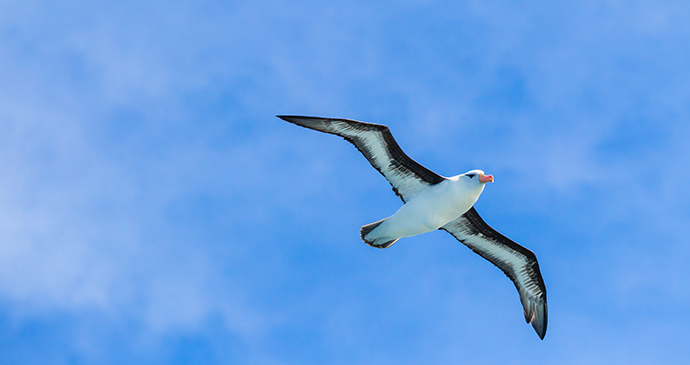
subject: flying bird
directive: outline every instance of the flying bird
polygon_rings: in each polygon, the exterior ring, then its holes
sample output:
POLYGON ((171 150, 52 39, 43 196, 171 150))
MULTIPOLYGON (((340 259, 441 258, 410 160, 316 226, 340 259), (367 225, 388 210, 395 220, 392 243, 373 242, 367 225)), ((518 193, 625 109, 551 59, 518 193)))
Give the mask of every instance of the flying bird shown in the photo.
POLYGON ((494 177, 476 169, 453 177, 443 177, 424 167, 406 155, 396 142, 387 126, 344 119, 280 115, 283 120, 310 129, 339 136, 351 143, 364 155, 373 167, 385 177, 404 204, 392 216, 363 226, 360 231, 361 239, 370 246, 378 248, 388 248, 401 238, 414 236, 439 229, 445 230, 470 249, 502 270, 514 284, 518 291, 527 323, 531 323, 539 337, 543 339, 546 332, 548 315, 547 310, 546 290, 535 254, 530 250, 516 243, 495 230, 485 223, 473 206, 478 199, 486 184, 494 181, 494 177))

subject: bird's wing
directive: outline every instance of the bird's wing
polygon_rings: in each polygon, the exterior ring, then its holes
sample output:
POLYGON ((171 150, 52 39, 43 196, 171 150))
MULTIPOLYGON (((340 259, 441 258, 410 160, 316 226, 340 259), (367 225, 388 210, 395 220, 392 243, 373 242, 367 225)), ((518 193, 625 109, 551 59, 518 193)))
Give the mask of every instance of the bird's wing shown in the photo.
POLYGON ((383 125, 360 122, 352 120, 299 116, 281 116, 279 118, 294 124, 326 133, 338 135, 354 145, 367 159, 391 184, 395 193, 405 202, 416 196, 418 192, 429 186, 442 182, 445 178, 424 167, 406 155, 396 142, 387 126, 383 125))
POLYGON ((484 222, 473 207, 469 211, 453 221, 440 228, 448 232, 473 251, 489 261, 503 271, 512 281, 518 290, 523 307, 526 321, 532 325, 541 339, 545 336, 548 318, 546 294, 546 290, 536 257, 532 251, 514 242, 496 231, 484 222))

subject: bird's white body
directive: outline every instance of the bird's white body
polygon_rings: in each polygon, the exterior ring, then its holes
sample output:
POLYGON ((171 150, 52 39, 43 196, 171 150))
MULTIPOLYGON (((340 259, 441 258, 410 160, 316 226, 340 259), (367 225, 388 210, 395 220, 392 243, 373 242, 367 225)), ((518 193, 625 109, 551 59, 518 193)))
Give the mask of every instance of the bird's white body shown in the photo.
MULTIPOLYGON (((394 214, 385 220, 367 235, 366 238, 375 241, 388 241, 394 239, 413 236, 436 230, 459 217, 470 209, 478 199, 484 188, 485 184, 479 183, 477 178, 472 179, 468 178, 465 173, 447 179, 422 191, 416 196, 407 202, 394 214)), ((483 173, 477 169, 468 173, 483 173)))

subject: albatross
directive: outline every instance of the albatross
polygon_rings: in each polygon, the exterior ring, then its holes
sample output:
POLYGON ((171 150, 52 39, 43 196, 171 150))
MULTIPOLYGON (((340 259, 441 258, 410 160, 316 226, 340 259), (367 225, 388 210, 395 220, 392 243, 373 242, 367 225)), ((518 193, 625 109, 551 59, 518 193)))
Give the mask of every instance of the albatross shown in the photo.
POLYGON ((547 310, 546 290, 535 253, 509 239, 486 224, 473 207, 487 183, 495 181, 492 175, 487 175, 481 170, 474 170, 452 177, 443 177, 428 169, 407 156, 396 142, 387 126, 353 120, 304 116, 279 115, 278 118, 302 127, 339 136, 351 143, 363 154, 373 167, 387 179, 396 195, 405 203, 391 216, 363 226, 360 231, 361 239, 370 246, 381 249, 390 247, 401 238, 414 236, 439 229, 445 230, 470 249, 502 270, 514 284, 518 291, 526 322, 531 324, 542 341, 546 332, 548 315, 547 310))

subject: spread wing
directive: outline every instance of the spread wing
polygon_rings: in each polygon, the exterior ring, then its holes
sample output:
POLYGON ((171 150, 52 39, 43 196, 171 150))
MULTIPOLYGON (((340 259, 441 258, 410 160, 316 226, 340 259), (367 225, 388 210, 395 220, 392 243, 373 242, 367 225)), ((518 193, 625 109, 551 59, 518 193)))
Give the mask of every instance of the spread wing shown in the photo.
POLYGON ((452 234, 458 240, 502 270, 512 281, 518 290, 523 307, 526 321, 532 325, 541 339, 545 337, 548 317, 545 285, 542 278, 536 256, 532 251, 514 242, 493 229, 484 222, 473 207, 468 212, 440 228, 452 234))
POLYGON ((298 116, 277 116, 281 119, 300 126, 327 133, 337 135, 351 143, 364 155, 374 168, 384 176, 392 186, 395 193, 405 202, 416 196, 418 192, 431 185, 441 183, 445 178, 424 167, 406 155, 396 142, 387 126, 383 125, 360 122, 354 120, 298 116))

